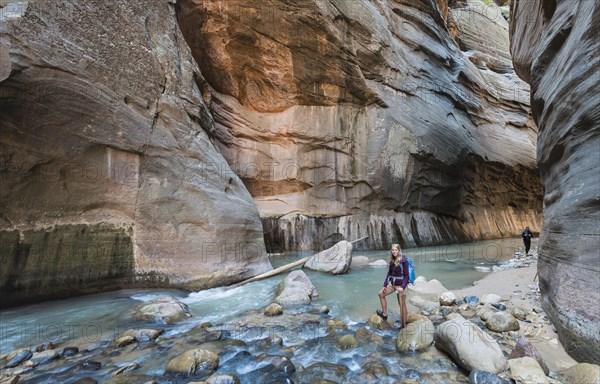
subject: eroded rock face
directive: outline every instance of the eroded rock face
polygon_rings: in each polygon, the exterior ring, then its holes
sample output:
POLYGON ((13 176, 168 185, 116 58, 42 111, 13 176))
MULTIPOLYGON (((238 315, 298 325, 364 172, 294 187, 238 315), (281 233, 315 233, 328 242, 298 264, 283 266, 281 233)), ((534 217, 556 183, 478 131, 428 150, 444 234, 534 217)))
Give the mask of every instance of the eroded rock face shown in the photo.
POLYGON ((508 26, 496 5, 488 6, 477 0, 457 2, 454 9, 442 0, 435 2, 391 1, 373 2, 332 0, 291 2, 180 0, 180 26, 206 79, 204 91, 209 94, 219 145, 228 163, 249 189, 263 218, 270 250, 323 249, 342 239, 353 240, 368 235, 370 240, 356 244, 356 249, 388 248, 394 241, 406 246, 456 242, 515 235, 527 224, 537 230, 542 208, 541 193, 534 157, 536 129, 529 114, 528 86, 513 73, 508 50, 508 26), (477 33, 487 31, 483 39, 477 33))
POLYGON ((19 12, 1 12, 0 65, 0 193, 2 244, 1 305, 140 284, 200 288, 226 284, 269 270, 258 212, 247 190, 234 172, 208 172, 207 163, 226 171, 231 170, 213 142, 214 123, 197 84, 204 80, 178 27, 174 4, 170 1, 146 3, 123 1, 37 1, 19 4, 19 12), (88 247, 105 256, 81 255, 88 247), (98 225, 103 225, 102 237, 93 236, 98 225), (45 284, 54 278, 60 284, 45 284))
POLYGON ((600 81, 598 77, 600 66, 600 34, 597 21, 600 16, 600 3, 593 1, 518 0, 511 3, 511 48, 517 73, 531 84, 532 114, 539 128, 537 159, 544 188, 544 219, 543 230, 540 236, 538 269, 544 310, 553 320, 565 349, 577 360, 595 363, 600 362, 600 306, 591 304, 600 302, 600 281, 598 277, 600 262, 598 243, 600 215, 600 190, 597 183, 600 178, 600 134, 600 81))

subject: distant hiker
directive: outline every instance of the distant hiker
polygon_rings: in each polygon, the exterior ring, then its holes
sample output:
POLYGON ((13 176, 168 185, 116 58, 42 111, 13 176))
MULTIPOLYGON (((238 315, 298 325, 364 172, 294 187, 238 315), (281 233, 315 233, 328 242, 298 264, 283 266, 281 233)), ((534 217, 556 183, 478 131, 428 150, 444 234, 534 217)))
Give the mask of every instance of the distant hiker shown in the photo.
POLYGON ((533 235, 528 226, 526 226, 524 231, 523 231, 521 236, 523 240, 525 248, 525 255, 528 255, 530 249, 531 243, 531 239, 533 235))
POLYGON ((399 244, 392 244, 388 272, 384 282, 383 287, 378 293, 382 309, 375 312, 384 320, 388 319, 386 297, 395 291, 397 294, 398 302, 400 306, 400 316, 401 328, 406 327, 407 313, 406 301, 407 287, 409 280, 409 265, 408 261, 404 255, 401 255, 401 250, 399 244))

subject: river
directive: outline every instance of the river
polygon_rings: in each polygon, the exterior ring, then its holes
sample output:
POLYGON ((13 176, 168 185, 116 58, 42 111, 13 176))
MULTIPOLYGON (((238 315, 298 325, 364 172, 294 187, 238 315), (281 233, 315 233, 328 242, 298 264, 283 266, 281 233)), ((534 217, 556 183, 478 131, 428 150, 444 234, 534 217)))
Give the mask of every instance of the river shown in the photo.
MULTIPOLYGON (((62 300, 51 301, 7 309, 0 311, 0 353, 8 353, 18 348, 30 347, 50 342, 66 346, 70 343, 97 345, 103 345, 126 329, 140 326, 130 317, 132 308, 144 301, 166 294, 176 297, 188 305, 193 318, 171 326, 161 326, 167 331, 162 337, 176 337, 203 322, 221 324, 235 319, 245 312, 266 307, 274 297, 274 291, 284 275, 274 277, 233 289, 219 288, 189 293, 183 291, 158 289, 125 290, 62 300)), ((453 245, 404 249, 403 253, 413 258, 417 276, 424 276, 428 280, 437 279, 450 290, 467 286, 489 273, 484 270, 512 258, 522 244, 520 239, 512 238, 453 245)), ((316 304, 329 306, 330 316, 350 324, 365 323, 379 306, 377 292, 382 285, 386 272, 386 267, 365 266, 351 269, 347 274, 336 276, 305 270, 319 293, 316 304)), ((274 267, 280 266, 307 255, 303 254, 270 255, 274 267)), ((389 259, 389 251, 372 251, 368 252, 355 252, 352 256, 366 256, 372 261, 389 259)), ((307 364, 315 357, 300 353, 294 363, 307 364)), ((397 304, 390 299, 389 310, 393 317, 397 317, 397 304)), ((161 374, 160 363, 154 367, 154 374, 161 374)))

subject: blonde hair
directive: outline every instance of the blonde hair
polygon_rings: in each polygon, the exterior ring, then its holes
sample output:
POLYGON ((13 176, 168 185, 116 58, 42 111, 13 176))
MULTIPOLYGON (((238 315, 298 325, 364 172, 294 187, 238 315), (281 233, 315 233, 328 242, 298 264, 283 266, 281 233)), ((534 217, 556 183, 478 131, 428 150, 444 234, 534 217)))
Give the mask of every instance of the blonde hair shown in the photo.
POLYGON ((394 257, 393 253, 392 253, 390 249, 390 263, 392 263, 396 266, 400 265, 402 258, 402 252, 401 248, 399 244, 395 243, 396 244, 392 244, 391 247, 392 249, 395 248, 399 250, 397 257, 394 257))

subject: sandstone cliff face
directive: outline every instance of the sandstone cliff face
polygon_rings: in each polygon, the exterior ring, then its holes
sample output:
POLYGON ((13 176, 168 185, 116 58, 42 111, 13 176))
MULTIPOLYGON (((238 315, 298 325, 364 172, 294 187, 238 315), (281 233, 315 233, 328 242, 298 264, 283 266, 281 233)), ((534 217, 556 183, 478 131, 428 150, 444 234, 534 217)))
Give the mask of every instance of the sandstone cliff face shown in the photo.
POLYGON ((133 285, 156 285, 194 288, 211 287, 237 281, 271 268, 266 258, 260 218, 249 193, 221 156, 213 141, 214 122, 196 85, 204 80, 180 31, 173 2, 87 1, 39 1, 11 4, 1 9, 0 68, 0 225, 2 248, 0 283, 2 305, 133 285), (208 172, 206 164, 219 167, 223 172, 208 172))
POLYGON ((344 238, 350 240, 369 235, 368 241, 355 245, 359 248, 387 248, 393 241, 408 246, 445 243, 516 235, 526 224, 539 231, 542 192, 534 159, 536 130, 529 112, 529 88, 513 72, 508 45, 508 26, 497 7, 488 6, 477 0, 458 2, 400 0, 364 1, 316 0, 290 1, 180 0, 178 21, 205 78, 204 92, 211 97, 207 105, 214 116, 219 146, 226 160, 252 193, 264 222, 269 250, 318 249, 344 238))
POLYGON ((531 101, 533 116, 539 128, 537 159, 544 191, 544 221, 540 241, 540 257, 538 268, 544 309, 548 312, 557 328, 562 343, 570 354, 578 360, 599 364, 600 360, 600 258, 599 254, 600 190, 598 182, 600 178, 600 77, 600 28, 598 22, 600 18, 600 5, 597 1, 512 0, 511 48, 517 73, 531 84, 531 101))

